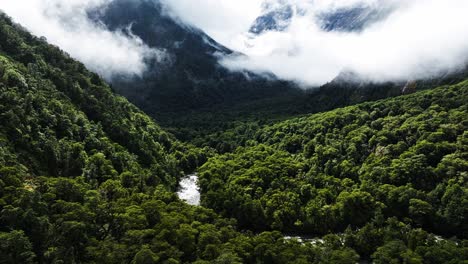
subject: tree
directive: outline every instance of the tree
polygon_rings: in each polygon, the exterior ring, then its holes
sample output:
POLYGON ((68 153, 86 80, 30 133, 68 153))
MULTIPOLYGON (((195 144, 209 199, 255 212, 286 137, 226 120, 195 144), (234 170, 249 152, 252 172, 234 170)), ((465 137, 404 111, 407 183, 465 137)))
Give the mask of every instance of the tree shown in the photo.
POLYGON ((422 258, 416 253, 408 249, 403 242, 399 240, 395 240, 387 243, 383 246, 378 248, 376 252, 372 256, 372 258, 376 264, 389 264, 387 263, 394 264, 404 263, 413 264, 422 264, 422 258))
POLYGON ((432 218, 433 210, 433 208, 428 202, 417 199, 410 199, 409 204, 409 215, 415 222, 418 226, 424 226, 429 223, 432 218))
POLYGON ((25 235, 23 231, 19 231, 15 230, 8 233, 0 232, 0 263, 34 263, 36 256, 32 251, 32 245, 28 239, 25 235))
POLYGON ((154 264, 158 263, 159 259, 159 257, 147 246, 143 246, 141 250, 136 254, 135 255, 131 263, 134 264, 154 264))

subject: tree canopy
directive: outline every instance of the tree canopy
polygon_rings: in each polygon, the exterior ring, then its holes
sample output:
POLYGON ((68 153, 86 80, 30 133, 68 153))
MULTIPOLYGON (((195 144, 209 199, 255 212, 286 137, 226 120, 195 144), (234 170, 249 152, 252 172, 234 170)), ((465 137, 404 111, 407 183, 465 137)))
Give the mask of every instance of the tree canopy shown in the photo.
POLYGON ((227 145, 223 155, 208 147, 202 149, 179 141, 159 127, 155 121, 112 90, 101 78, 59 49, 32 35, 4 15, 0 17, 0 263, 355 263, 361 259, 382 263, 461 263, 467 259, 466 225, 467 195, 467 82, 404 97, 342 109, 283 122, 263 128, 245 125, 242 134, 227 145), (203 206, 189 206, 175 195, 179 178, 198 168, 203 206), (284 233, 294 233, 305 237, 320 236, 314 239, 289 239, 284 233))

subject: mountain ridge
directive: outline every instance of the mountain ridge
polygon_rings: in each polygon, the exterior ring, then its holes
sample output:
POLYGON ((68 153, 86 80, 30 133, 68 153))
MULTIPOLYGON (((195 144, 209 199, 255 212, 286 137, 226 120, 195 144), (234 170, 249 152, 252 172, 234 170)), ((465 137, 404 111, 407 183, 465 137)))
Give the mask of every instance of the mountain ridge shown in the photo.
MULTIPOLYGON (((270 210, 277 230, 264 232, 259 229, 243 230, 238 227, 246 222, 221 217, 214 211, 201 206, 191 206, 181 201, 175 193, 177 182, 184 173, 190 173, 211 158, 201 172, 205 174, 208 167, 231 166, 237 162, 224 162, 225 156, 216 156, 216 151, 210 148, 201 149, 182 143, 159 127, 152 118, 117 94, 97 75, 59 49, 32 35, 0 13, 0 242, 0 263, 186 263, 267 263, 272 264, 295 263, 354 263, 361 261, 380 263, 407 261, 436 263, 461 262, 466 258, 466 240, 440 237, 426 231, 413 223, 424 223, 424 216, 433 212, 424 197, 410 186, 391 190, 397 207, 407 201, 399 197, 410 197, 411 219, 385 218, 383 214, 378 214, 361 228, 348 227, 343 234, 329 234, 311 243, 292 238, 280 232, 279 222, 291 215, 289 198, 280 193, 268 202, 270 209, 280 205, 284 210, 270 210)), ((253 165, 274 163, 271 168, 279 167, 277 173, 293 174, 300 166, 298 158, 289 158, 303 145, 290 135, 315 136, 304 132, 302 121, 309 123, 307 119, 293 119, 261 130, 255 140, 263 141, 273 140, 270 147, 247 146, 258 149, 253 165), (263 163, 263 155, 276 151, 275 159, 263 163)), ((466 112, 444 111, 466 103, 466 94, 459 96, 460 89, 453 88, 445 90, 441 89, 393 100, 397 105, 418 97, 403 111, 415 116, 422 111, 412 105, 431 104, 428 111, 436 119, 422 124, 418 131, 427 131, 440 122, 457 122, 466 112), (431 103, 431 96, 439 101, 440 106, 431 103)), ((449 219, 449 225, 464 223, 459 210, 465 191, 457 182, 449 181, 449 185, 434 193, 436 200, 441 196, 442 219, 449 219)), ((340 195, 339 201, 331 207, 333 212, 358 205, 374 205, 374 200, 367 195, 370 190, 362 189, 340 195)), ((436 151, 452 151, 453 136, 466 124, 460 121, 457 127, 444 126, 442 132, 430 136, 439 143, 447 135, 449 148, 442 144, 436 151)), ((352 119, 354 112, 346 108, 308 118, 336 119, 338 127, 352 119)), ((252 223, 257 220, 258 203, 248 203, 237 212, 247 215, 252 223)), ((257 170, 251 175, 256 184, 266 183, 276 175, 266 170, 257 170)), ((451 170, 457 175, 459 159, 439 168, 452 179, 451 170)), ((315 196, 329 201, 339 188, 353 188, 346 180, 342 186, 315 196)), ((373 117, 400 116, 399 108, 389 111, 379 108, 373 117)), ((219 192, 227 185, 217 180, 207 181, 207 175, 202 175, 201 187, 220 185, 219 192)), ((251 189, 230 197, 224 205, 235 204, 240 196, 250 194, 251 189)), ((337 135, 332 121, 312 129, 329 128, 331 135, 337 135)), ((317 187, 335 185, 335 180, 322 182, 317 176, 317 187)), ((299 194, 313 193, 313 188, 304 185, 299 194)), ((229 186, 245 185, 250 179, 243 178, 229 186)), ((425 144, 416 151, 431 151, 434 146, 425 144)), ((370 210, 361 210, 364 217, 353 220, 359 225, 370 210)), ((343 214, 342 226, 354 215, 343 214)), ((426 159, 438 161, 438 155, 429 153, 426 159)), ((322 218, 325 223, 336 224, 335 219, 322 218)), ((374 122, 370 125, 378 130, 382 123, 374 122)), ((263 191, 257 188, 253 197, 258 197, 263 191)), ((232 155, 244 152, 239 147, 232 155)), ((353 170, 342 170, 352 175, 353 170)), ((274 188, 282 186, 279 180, 274 188)), ((288 181, 291 177, 285 177, 280 180, 288 181)))

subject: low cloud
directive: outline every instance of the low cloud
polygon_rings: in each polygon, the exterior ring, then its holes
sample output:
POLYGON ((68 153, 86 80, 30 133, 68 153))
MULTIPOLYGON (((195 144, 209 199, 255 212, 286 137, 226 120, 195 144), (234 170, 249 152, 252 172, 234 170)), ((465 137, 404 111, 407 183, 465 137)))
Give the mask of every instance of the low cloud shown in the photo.
POLYGON ((195 26, 205 31, 211 37, 224 44, 225 44, 238 37, 239 34, 246 32, 262 10, 262 6, 263 0, 160 0, 169 10, 172 15, 180 19, 184 22, 195 26))
POLYGON ((25 27, 33 34, 46 37, 49 42, 58 46, 108 80, 117 75, 131 76, 135 75, 140 76, 146 69, 145 59, 157 59, 164 56, 164 52, 147 46, 137 37, 130 34, 123 29, 121 31, 111 32, 103 25, 90 20, 87 15, 87 11, 96 8, 104 8, 112 0, 3 0, 0 4, 0 9, 13 18, 15 22, 19 23, 25 27))
POLYGON ((291 0, 271 0, 261 1, 253 0, 248 3, 240 2, 241 9, 263 7, 267 4, 292 4, 301 15, 294 16, 288 28, 282 32, 271 31, 260 35, 254 35, 247 32, 256 16, 261 15, 261 8, 256 15, 234 11, 230 12, 225 2, 233 4, 238 1, 220 1, 216 9, 209 9, 209 0, 199 0, 196 5, 191 5, 192 10, 189 14, 178 7, 193 1, 171 0, 173 10, 179 10, 178 15, 187 21, 203 29, 229 48, 243 53, 248 56, 221 59, 222 64, 234 70, 242 70, 246 69, 259 72, 272 72, 281 78, 293 80, 306 85, 319 85, 334 79, 341 71, 352 71, 374 81, 393 81, 426 78, 431 77, 439 73, 454 70, 464 66, 468 57, 468 19, 466 15, 468 8, 468 1, 464 0, 291 0), (391 4, 394 11, 390 15, 358 32, 328 32, 323 30, 317 17, 321 14, 339 9, 360 6, 369 6, 375 8, 386 8, 391 4), (204 19, 194 19, 201 14, 211 13, 224 13, 223 17, 204 19), (238 21, 239 27, 228 26, 234 21, 238 21), (225 34, 215 33, 221 28, 225 28, 225 34), (204 10, 199 11, 197 6, 204 10))
MULTIPOLYGON (((247 56, 221 58, 220 63, 233 70, 246 70, 272 73, 281 78, 296 81, 305 85, 320 85, 333 79, 343 71, 351 71, 374 81, 385 81, 427 78, 439 73, 457 69, 465 65, 468 57, 468 20, 466 13, 468 1, 464 0, 261 0, 155 0, 164 3, 172 16, 203 30, 220 43, 247 56), (325 31, 320 23, 320 16, 325 13, 357 6, 366 6, 374 8, 386 8, 391 5, 393 11, 390 15, 358 32, 325 31), (266 9, 287 4, 293 6, 295 15, 283 32, 271 31, 257 35, 248 32, 256 18, 266 9)), ((115 75, 141 75, 146 69, 146 59, 164 60, 166 52, 146 46, 138 37, 128 34, 128 29, 112 32, 102 25, 90 20, 85 12, 90 9, 103 8, 113 0, 5 0, 0 3, 0 8, 36 35, 46 37, 48 41, 60 47, 109 80, 115 75)))

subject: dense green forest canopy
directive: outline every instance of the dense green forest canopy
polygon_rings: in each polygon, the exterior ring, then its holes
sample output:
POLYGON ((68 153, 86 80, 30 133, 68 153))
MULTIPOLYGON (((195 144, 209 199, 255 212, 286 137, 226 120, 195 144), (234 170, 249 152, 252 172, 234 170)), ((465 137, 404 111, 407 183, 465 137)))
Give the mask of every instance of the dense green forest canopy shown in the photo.
POLYGON ((219 156, 213 148, 200 149, 181 142, 158 126, 155 121, 123 98, 114 94, 107 84, 59 49, 32 35, 4 15, 0 15, 0 263, 355 263, 361 260, 371 260, 376 263, 460 263, 467 259, 466 223, 467 132, 466 83, 388 101, 362 105, 284 122, 250 133, 233 140, 232 146, 245 145, 232 153, 219 156), (174 193, 180 177, 208 161, 200 170, 204 207, 186 205, 174 193), (323 237, 306 242, 285 237, 284 231, 323 237))
POLYGON ((468 167, 468 80, 459 84, 427 91, 408 96, 350 107, 298 119, 293 119, 258 130, 250 141, 241 140, 248 147, 242 147, 233 152, 210 159, 200 170, 203 204, 229 217, 235 217, 243 227, 264 230, 272 229, 295 233, 326 234, 330 232, 343 232, 348 226, 359 228, 377 216, 396 217, 404 222, 442 235, 466 238, 468 230, 465 220, 468 213, 468 191, 467 187, 468 167))

